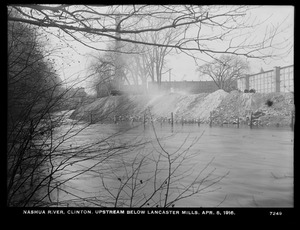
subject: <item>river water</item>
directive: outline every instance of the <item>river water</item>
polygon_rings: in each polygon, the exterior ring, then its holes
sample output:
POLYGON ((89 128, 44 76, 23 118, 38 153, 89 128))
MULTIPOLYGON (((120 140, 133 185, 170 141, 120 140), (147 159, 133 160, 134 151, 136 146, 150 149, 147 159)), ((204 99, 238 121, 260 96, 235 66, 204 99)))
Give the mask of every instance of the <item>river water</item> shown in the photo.
MULTIPOLYGON (((294 187, 294 163, 293 159, 294 133, 289 129, 272 128, 227 127, 210 127, 206 125, 175 125, 172 130, 169 124, 157 124, 153 127, 149 124, 145 126, 136 124, 93 124, 74 137, 65 142, 65 147, 73 145, 81 146, 90 141, 103 138, 110 134, 122 132, 112 138, 115 144, 124 144, 124 150, 114 153, 113 157, 103 160, 104 153, 98 158, 87 159, 66 165, 60 172, 59 176, 60 180, 67 180, 53 196, 59 206, 134 206, 153 207, 166 205, 164 195, 168 192, 169 197, 168 202, 175 200, 172 204, 178 207, 293 207, 294 187), (169 169, 168 153, 172 164, 171 171, 175 171, 169 179, 169 169), (136 143, 135 147, 126 147, 129 143, 136 143), (86 171, 72 178, 78 172, 83 169, 86 171), (165 188, 170 182, 169 191, 165 188), (148 142, 142 145, 138 143, 148 142)), ((65 127, 61 127, 59 133, 68 128, 67 124, 65 127)), ((109 147, 113 144, 106 142, 109 147)))

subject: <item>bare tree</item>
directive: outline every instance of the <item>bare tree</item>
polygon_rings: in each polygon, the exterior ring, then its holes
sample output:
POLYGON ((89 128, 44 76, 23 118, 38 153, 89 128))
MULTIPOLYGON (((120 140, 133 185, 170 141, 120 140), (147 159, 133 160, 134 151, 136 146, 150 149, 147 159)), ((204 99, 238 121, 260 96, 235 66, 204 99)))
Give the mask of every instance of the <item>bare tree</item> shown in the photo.
POLYGON ((64 185, 83 174, 87 173, 101 163, 127 150, 135 145, 118 144, 113 138, 121 134, 120 131, 104 137, 95 138, 90 142, 76 144, 76 138, 91 126, 89 122, 84 124, 80 121, 67 121, 69 111, 62 111, 68 108, 69 97, 73 97, 75 84, 68 88, 63 87, 55 74, 54 70, 46 59, 51 56, 51 52, 44 50, 36 30, 30 26, 16 22, 9 22, 8 27, 8 117, 7 144, 7 205, 11 207, 45 206, 52 206, 57 203, 57 191, 62 190, 64 185), (69 168, 78 163, 82 164, 87 161, 91 162, 87 168, 81 168, 70 175, 66 173, 69 168))
MULTIPOLYGON (((175 43, 183 32, 183 28, 178 28, 177 30, 167 29, 161 31, 157 31, 153 33, 147 32, 138 35, 142 41, 155 44, 162 44, 166 46, 162 46, 156 47, 158 46, 147 47, 139 45, 135 45, 134 51, 138 51, 138 55, 133 54, 135 58, 136 64, 138 68, 141 75, 145 75, 151 78, 152 82, 156 81, 159 85, 161 83, 163 71, 166 66, 166 58, 171 52, 174 49, 167 46, 175 43)), ((165 19, 155 19, 148 23, 151 25, 160 25, 162 26, 167 23, 165 19)), ((142 82, 145 81, 145 77, 141 77, 142 82)), ((129 69, 131 66, 129 63, 129 69)))
POLYGON ((99 53, 93 56, 94 60, 90 63, 89 70, 91 78, 90 83, 92 89, 97 92, 98 97, 108 96, 115 90, 120 90, 121 86, 126 82, 130 85, 130 82, 124 70, 127 69, 127 65, 122 55, 118 53, 108 52, 103 53, 99 53), (122 72, 120 80, 120 74, 117 74, 117 72, 122 72))
MULTIPOLYGON (((182 28, 176 29, 178 30, 166 29, 161 31, 151 32, 146 32, 142 34, 135 34, 131 35, 135 41, 137 36, 141 40, 145 42, 150 42, 154 44, 160 43, 166 45, 166 46, 158 46, 160 47, 153 46, 151 47, 133 43, 127 42, 123 42, 121 47, 122 53, 117 55, 123 60, 123 68, 126 72, 126 79, 128 84, 138 85, 140 81, 145 88, 148 77, 154 82, 161 83, 163 71, 166 67, 166 58, 174 49, 167 46, 177 41, 178 38, 183 32, 182 28)), ((156 19, 156 18, 148 24, 159 25, 157 24, 163 25, 166 21, 162 19, 156 19)))
POLYGON ((243 6, 224 6, 213 5, 209 6, 187 5, 130 5, 122 6, 118 5, 112 6, 95 5, 91 6, 87 5, 33 5, 15 4, 8 7, 15 9, 20 15, 8 15, 8 21, 16 21, 47 28, 58 28, 65 33, 61 35, 61 39, 65 39, 64 35, 69 36, 88 47, 98 50, 104 50, 97 47, 100 42, 106 42, 111 39, 126 42, 157 47, 163 47, 174 48, 195 58, 199 54, 211 56, 218 55, 225 53, 229 54, 242 55, 251 58, 264 58, 278 56, 293 46, 291 40, 276 40, 286 28, 281 28, 281 25, 277 26, 271 26, 265 29, 264 34, 261 39, 254 38, 253 31, 262 24, 249 18, 248 13, 250 9, 255 7, 243 6), (164 40, 156 41, 148 41, 143 40, 144 34, 155 34, 160 31, 168 30, 175 31, 179 29, 184 32, 172 43, 164 43, 164 40), (119 26, 114 25, 116 17, 122 17, 119 21, 119 26), (150 22, 163 19, 164 23, 155 24, 150 22), (216 46, 217 41, 222 41, 223 46, 216 46), (139 36, 130 36, 134 34, 139 36))
POLYGON ((90 70, 93 77, 92 78, 91 86, 94 91, 96 91, 98 97, 100 97, 107 96, 111 94, 112 86, 113 78, 114 80, 115 63, 112 56, 106 53, 105 55, 97 57, 94 62, 93 61, 90 65, 90 70))
MULTIPOLYGON (((95 140, 91 143, 84 143, 79 146, 74 146, 74 139, 91 124, 83 124, 78 121, 68 122, 66 118, 70 111, 61 111, 69 108, 69 99, 76 93, 73 89, 76 85, 69 88, 64 87, 56 74, 49 59, 55 50, 44 50, 45 45, 42 41, 37 30, 29 25, 17 22, 8 22, 8 119, 7 142, 7 205, 23 207, 32 206, 53 206, 53 193, 71 178, 61 178, 65 168, 77 162, 84 162, 90 159, 98 159, 98 163, 104 160, 126 148, 115 143, 111 144, 109 139, 118 134, 95 140)), ((76 173, 80 175, 89 170, 82 169, 76 173)))
MULTIPOLYGON (((59 93, 59 81, 55 81, 55 74, 49 62, 43 60, 48 56, 42 52, 41 44, 38 39, 38 35, 37 31, 28 26, 15 22, 10 22, 8 25, 8 131, 7 135, 8 139, 8 176, 7 181, 8 205, 13 205, 19 201, 19 196, 27 196, 30 187, 36 179, 34 175, 37 165, 39 165, 40 153, 39 148, 35 149, 32 141, 36 136, 46 133, 46 125, 42 128, 39 124, 43 118, 56 108, 54 101, 56 101, 59 93), (23 191, 26 184, 28 191, 23 191)), ((23 203, 25 198, 21 199, 23 203)))
POLYGON ((220 58, 199 67, 198 70, 199 71, 201 76, 204 75, 209 76, 215 83, 218 87, 220 89, 222 89, 228 92, 234 89, 236 89, 237 81, 240 77, 242 77, 246 74, 249 69, 249 66, 247 62, 243 59, 241 57, 229 55, 222 55, 220 58))
MULTIPOLYGON (((146 83, 149 76, 153 76, 149 72, 149 63, 147 57, 147 47, 140 45, 129 43, 125 43, 123 50, 126 52, 132 52, 132 54, 128 54, 124 55, 126 57, 124 61, 125 61, 126 65, 124 67, 129 84, 131 82, 135 85, 139 85, 140 82, 142 86, 146 87, 146 83)), ((150 78, 153 79, 154 81, 154 78, 150 78)))

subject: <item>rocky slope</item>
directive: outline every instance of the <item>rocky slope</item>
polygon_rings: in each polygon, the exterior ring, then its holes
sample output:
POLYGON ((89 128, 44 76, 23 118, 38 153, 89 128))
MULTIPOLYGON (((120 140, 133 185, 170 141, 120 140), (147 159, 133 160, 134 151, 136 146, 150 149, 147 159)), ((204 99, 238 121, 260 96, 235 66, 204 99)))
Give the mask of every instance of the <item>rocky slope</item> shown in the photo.
POLYGON ((168 120, 173 111, 175 122, 180 122, 182 118, 186 121, 193 122, 200 119, 201 122, 209 122, 211 112, 214 119, 213 123, 217 124, 226 123, 234 123, 239 116, 240 120, 246 122, 251 112, 259 114, 259 124, 264 125, 275 125, 286 126, 290 124, 290 115, 292 110, 294 110, 294 95, 291 93, 270 93, 266 94, 258 93, 244 93, 236 91, 229 93, 222 90, 218 90, 210 94, 196 94, 190 95, 182 93, 175 93, 156 95, 132 95, 112 96, 100 98, 93 102, 82 106, 76 109, 71 115, 70 119, 82 119, 86 121, 100 122, 111 122, 115 120, 141 120, 146 111, 150 111, 155 120, 168 120))
POLYGON ((247 117, 250 117, 250 113, 259 114, 260 116, 258 120, 260 125, 273 126, 288 126, 291 121, 291 111, 294 111, 294 95, 291 93, 242 93, 237 91, 233 91, 227 96, 213 112, 214 122, 217 123, 234 123, 237 117, 240 117, 241 120, 245 122, 247 121, 247 117))

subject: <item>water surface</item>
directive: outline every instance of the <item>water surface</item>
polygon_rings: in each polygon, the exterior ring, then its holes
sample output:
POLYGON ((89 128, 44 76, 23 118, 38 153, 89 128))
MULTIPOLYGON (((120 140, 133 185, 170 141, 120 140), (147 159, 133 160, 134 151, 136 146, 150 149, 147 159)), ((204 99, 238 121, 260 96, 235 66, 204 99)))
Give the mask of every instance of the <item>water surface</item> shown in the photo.
MULTIPOLYGON (((173 158, 180 154, 190 154, 179 169, 174 173, 173 186, 170 190, 170 199, 176 197, 176 194, 193 182, 201 171, 197 184, 201 182, 201 178, 208 178, 201 184, 202 188, 209 184, 216 178, 226 176, 217 183, 210 186, 199 193, 179 200, 173 204, 179 207, 293 207, 293 192, 294 186, 293 167, 293 139, 294 133, 288 129, 271 128, 227 127, 209 127, 205 125, 175 125, 172 130, 169 124, 155 124, 156 137, 150 124, 144 125, 127 124, 94 124, 87 128, 75 137, 67 141, 66 145, 72 144, 80 146, 87 142, 103 138, 110 134, 118 132, 124 132, 112 138, 116 143, 141 143, 141 141, 149 141, 145 145, 130 149, 112 160, 100 162, 95 159, 88 160, 70 165, 64 169, 61 178, 68 178, 80 169, 84 169, 95 165, 92 170, 69 181, 61 187, 59 200, 76 200, 76 205, 89 206, 105 205, 114 206, 113 202, 102 203, 103 200, 109 201, 111 197, 108 191, 118 190, 124 181, 136 167, 131 162, 141 160, 144 155, 146 160, 140 173, 131 184, 136 186, 138 198, 131 201, 131 205, 139 206, 142 202, 139 201, 141 192, 148 196, 153 190, 153 177, 156 165, 153 160, 157 160, 159 153, 164 154, 159 145, 160 143, 164 150, 170 153, 174 153, 173 158), (85 201, 77 203, 80 197, 86 197, 85 201), (104 189, 103 180, 108 188, 104 189), (161 140, 158 144, 156 136, 161 140), (141 181, 139 185, 136 181, 141 181)), ((155 179, 158 185, 164 182, 167 174, 167 158, 162 158, 162 162, 159 166, 161 170, 155 179)), ((147 205, 154 206, 161 204, 154 199, 162 199, 157 194, 147 205)), ((131 189, 125 187, 121 196, 125 196, 131 189)), ((65 128, 61 127, 61 132, 65 128)), ((66 202, 71 206, 71 202, 66 202)))

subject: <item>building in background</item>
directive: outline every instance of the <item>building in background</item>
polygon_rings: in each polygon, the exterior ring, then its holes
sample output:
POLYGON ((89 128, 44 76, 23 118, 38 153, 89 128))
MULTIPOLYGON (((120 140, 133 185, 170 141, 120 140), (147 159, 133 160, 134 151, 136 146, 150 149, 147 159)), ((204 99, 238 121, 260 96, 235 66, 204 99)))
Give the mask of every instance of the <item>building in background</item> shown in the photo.
MULTIPOLYGON (((260 93, 283 92, 294 92, 294 65, 282 67, 276 67, 272 70, 266 71, 261 70, 259 73, 248 75, 240 78, 232 84, 230 89, 227 91, 235 90, 237 89, 242 91, 246 90, 255 89, 256 92, 260 93)), ((127 94, 134 95, 148 93, 155 93, 159 92, 170 93, 183 92, 191 94, 208 93, 213 93, 219 89, 214 81, 163 81, 159 84, 156 82, 148 82, 147 86, 141 85, 123 85, 121 91, 120 89, 121 94, 127 94)), ((104 97, 112 94, 110 91, 104 87, 106 85, 101 84, 102 88, 97 89, 98 97, 104 97)))
MULTIPOLYGON (((124 85, 122 88, 122 93, 136 95, 136 94, 153 93, 171 93, 182 92, 191 94, 208 93, 212 93, 218 90, 219 89, 217 85, 216 85, 214 81, 163 81, 159 84, 156 82, 149 82, 148 81, 147 86, 137 85, 124 85)), ((232 90, 238 89, 237 88, 237 83, 235 80, 231 86, 230 92, 232 90)))
POLYGON ((219 89, 215 83, 214 81, 164 81, 159 85, 155 82, 149 82, 148 85, 148 91, 150 92, 154 92, 158 90, 162 92, 184 92, 192 94, 206 93, 210 93, 214 92, 219 89))

